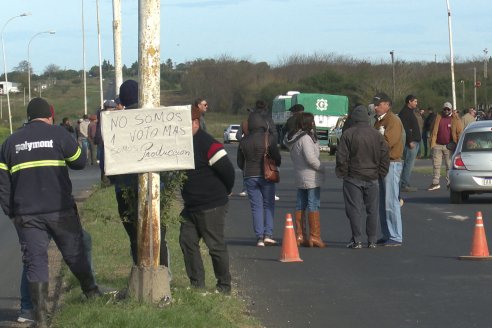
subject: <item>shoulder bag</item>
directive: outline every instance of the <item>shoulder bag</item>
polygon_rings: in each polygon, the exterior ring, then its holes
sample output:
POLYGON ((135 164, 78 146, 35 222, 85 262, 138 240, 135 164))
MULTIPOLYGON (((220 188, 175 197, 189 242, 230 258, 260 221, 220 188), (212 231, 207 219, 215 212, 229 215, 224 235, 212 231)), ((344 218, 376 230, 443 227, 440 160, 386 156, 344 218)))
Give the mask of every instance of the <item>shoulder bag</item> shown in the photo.
POLYGON ((263 162, 264 168, 264 179, 270 182, 277 183, 280 181, 279 171, 276 164, 275 163, 274 159, 271 158, 269 152, 268 153, 269 138, 269 134, 268 129, 265 133, 265 143, 264 164, 263 162))

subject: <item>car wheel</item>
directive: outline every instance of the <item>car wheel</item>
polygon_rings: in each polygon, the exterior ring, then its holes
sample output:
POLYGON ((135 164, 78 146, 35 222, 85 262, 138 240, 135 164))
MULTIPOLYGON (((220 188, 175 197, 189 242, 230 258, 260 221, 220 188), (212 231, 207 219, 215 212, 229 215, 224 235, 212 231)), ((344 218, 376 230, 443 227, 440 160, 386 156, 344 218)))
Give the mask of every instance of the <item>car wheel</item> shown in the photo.
POLYGON ((450 202, 453 204, 461 204, 463 201, 464 197, 462 192, 456 192, 451 190, 450 193, 450 202))

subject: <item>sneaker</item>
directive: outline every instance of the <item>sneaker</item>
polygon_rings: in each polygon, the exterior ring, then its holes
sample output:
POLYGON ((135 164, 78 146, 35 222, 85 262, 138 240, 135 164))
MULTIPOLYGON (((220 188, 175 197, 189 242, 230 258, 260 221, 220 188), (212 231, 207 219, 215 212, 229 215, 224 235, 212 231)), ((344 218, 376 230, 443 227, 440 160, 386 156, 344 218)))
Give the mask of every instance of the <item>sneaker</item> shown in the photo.
POLYGON ((381 245, 385 244, 388 240, 389 239, 380 238, 382 239, 378 239, 376 243, 377 245, 381 245))
POLYGON ((430 191, 436 190, 440 189, 440 185, 438 184, 431 184, 427 190, 430 191))
POLYGON ((402 242, 400 242, 389 239, 390 240, 388 240, 383 244, 382 245, 382 246, 389 247, 397 247, 402 246, 402 242))
POLYGON ((373 242, 369 242, 367 248, 373 249, 377 247, 376 243, 373 242))
POLYGON ((281 199, 276 195, 275 194, 275 200, 277 201, 281 199))
POLYGON ((416 192, 417 190, 417 188, 408 186, 404 186, 406 187, 403 187, 399 190, 402 192, 416 192))
POLYGON ((264 243, 264 245, 269 246, 276 245, 277 243, 278 242, 274 240, 270 237, 265 237, 263 241, 264 243))
POLYGON ((17 319, 17 322, 22 323, 28 323, 33 322, 35 321, 34 314, 32 310, 21 310, 17 319))
POLYGON ((351 241, 346 247, 348 248, 355 249, 361 249, 362 247, 362 243, 360 242, 351 241))
POLYGON ((247 196, 247 192, 245 191, 243 191, 239 193, 239 196, 243 197, 247 196))
POLYGON ((256 246, 259 247, 264 247, 265 245, 264 241, 262 240, 264 239, 258 239, 257 242, 256 246))

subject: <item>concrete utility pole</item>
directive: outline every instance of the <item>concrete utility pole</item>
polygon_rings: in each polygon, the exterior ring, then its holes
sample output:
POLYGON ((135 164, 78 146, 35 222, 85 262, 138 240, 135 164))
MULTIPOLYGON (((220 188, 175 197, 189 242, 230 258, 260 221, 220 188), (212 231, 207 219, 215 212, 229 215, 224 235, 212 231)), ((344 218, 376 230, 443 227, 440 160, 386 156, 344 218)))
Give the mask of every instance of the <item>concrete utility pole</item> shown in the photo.
MULTIPOLYGON (((165 304, 171 299, 168 271, 165 266, 160 266, 160 239, 160 178, 159 173, 150 173, 139 174, 138 217, 138 267, 134 266, 131 273, 129 292, 140 301, 165 304)), ((160 0, 139 0, 139 108, 160 108, 160 0)))
POLYGON ((451 12, 449 2, 449 0, 446 0, 447 5, 448 19, 449 42, 450 48, 450 61, 451 71, 452 89, 452 93, 453 109, 456 109, 456 96, 455 85, 454 64, 454 56, 452 38, 452 31, 451 16, 451 12))
POLYGON ((121 0, 113 0, 113 31, 114 53, 115 80, 115 95, 118 95, 119 91, 119 88, 123 81, 122 72, 121 46, 121 0))

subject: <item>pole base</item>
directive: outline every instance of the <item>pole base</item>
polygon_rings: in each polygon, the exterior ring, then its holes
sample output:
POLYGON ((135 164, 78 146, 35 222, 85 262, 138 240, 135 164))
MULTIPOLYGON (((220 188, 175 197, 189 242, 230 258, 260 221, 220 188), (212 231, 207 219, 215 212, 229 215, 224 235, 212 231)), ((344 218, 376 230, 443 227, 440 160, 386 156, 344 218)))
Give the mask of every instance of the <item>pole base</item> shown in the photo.
POLYGON ((171 299, 171 293, 170 289, 168 268, 164 266, 152 267, 143 267, 134 265, 132 268, 129 281, 129 295, 140 302, 149 303, 168 303, 171 299))

